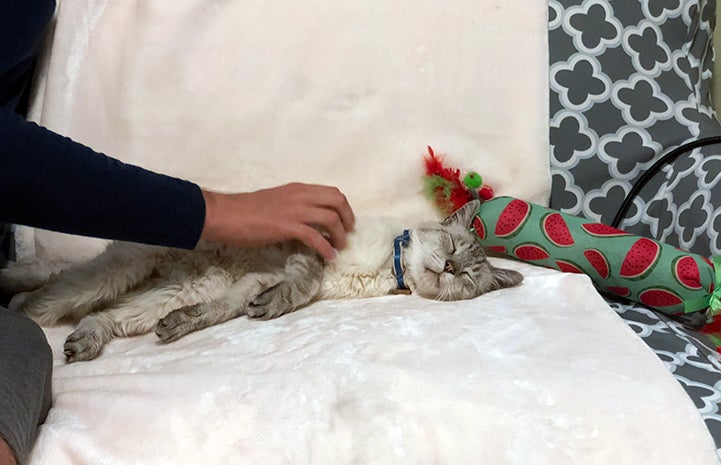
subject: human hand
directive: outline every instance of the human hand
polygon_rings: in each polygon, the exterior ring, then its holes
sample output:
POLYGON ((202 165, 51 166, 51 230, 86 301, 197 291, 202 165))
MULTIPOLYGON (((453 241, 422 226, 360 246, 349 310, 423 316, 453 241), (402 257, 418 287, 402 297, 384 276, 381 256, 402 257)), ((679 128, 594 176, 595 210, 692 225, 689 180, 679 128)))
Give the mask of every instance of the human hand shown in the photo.
POLYGON ((291 183, 286 185, 247 193, 231 194, 223 194, 203 190, 206 207, 206 217, 201 239, 219 242, 238 247, 255 247, 293 239, 299 240, 315 250, 327 259, 333 259, 346 245, 346 234, 354 229, 355 221, 354 214, 345 196, 335 187, 297 183, 291 183))
POLYGON ((4 439, 0 438, 0 465, 16 465, 16 460, 10 447, 4 439))

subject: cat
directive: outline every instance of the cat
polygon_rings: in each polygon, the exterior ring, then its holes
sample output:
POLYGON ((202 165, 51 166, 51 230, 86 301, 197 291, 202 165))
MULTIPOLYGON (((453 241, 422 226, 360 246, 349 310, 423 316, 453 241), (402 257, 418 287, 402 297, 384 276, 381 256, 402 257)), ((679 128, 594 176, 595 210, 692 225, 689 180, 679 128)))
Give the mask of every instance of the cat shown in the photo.
MULTIPOLYGON (((52 325, 64 320, 78 323, 65 342, 64 353, 68 362, 91 360, 99 355, 103 346, 114 337, 140 335, 154 331, 161 341, 171 342, 190 332, 224 322, 242 315, 263 319, 275 318, 321 299, 364 298, 411 291, 423 297, 441 300, 471 299, 489 291, 518 285, 524 278, 519 272, 492 266, 470 225, 479 201, 471 201, 441 222, 423 223, 399 236, 402 226, 392 219, 359 220, 355 231, 349 235, 348 245, 333 261, 326 261, 303 243, 292 241, 265 247, 244 249, 202 242, 192 251, 122 242, 111 243, 104 252, 92 260, 72 266, 52 275, 42 287, 26 295, 18 307, 41 325, 52 325)), ((0 287, 9 288, 23 276, 22 266, 0 271, 0 287)))

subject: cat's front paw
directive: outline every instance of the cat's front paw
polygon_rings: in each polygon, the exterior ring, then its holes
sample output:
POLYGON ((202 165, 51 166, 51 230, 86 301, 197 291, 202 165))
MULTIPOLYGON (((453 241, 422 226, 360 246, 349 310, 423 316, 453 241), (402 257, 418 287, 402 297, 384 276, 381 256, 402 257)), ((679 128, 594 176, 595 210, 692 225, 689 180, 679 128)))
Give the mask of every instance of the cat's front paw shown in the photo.
POLYGON ((176 340, 194 330, 196 326, 192 321, 199 316, 201 312, 197 305, 193 305, 172 311, 158 322, 155 329, 155 334, 164 342, 171 342, 176 340))
POLYGON ((86 361, 96 358, 99 354, 103 345, 97 334, 93 331, 87 328, 82 328, 75 331, 68 336, 64 345, 64 352, 67 362, 86 361))

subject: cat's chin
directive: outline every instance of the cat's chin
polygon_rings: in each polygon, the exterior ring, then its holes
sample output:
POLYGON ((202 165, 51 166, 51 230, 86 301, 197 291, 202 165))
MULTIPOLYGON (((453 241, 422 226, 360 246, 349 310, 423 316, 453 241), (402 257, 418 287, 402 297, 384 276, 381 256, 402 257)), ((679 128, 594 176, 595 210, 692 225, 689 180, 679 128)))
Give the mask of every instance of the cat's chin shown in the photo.
POLYGON ((414 289, 414 293, 421 297, 428 299, 435 300, 440 300, 438 301, 444 300, 438 292, 429 292, 418 289, 414 289))
POLYGON ((437 273, 430 269, 426 268, 420 273, 416 273, 412 278, 413 289, 416 294, 422 297, 435 300, 446 300, 442 298, 442 287, 440 279, 441 277, 439 273, 437 273))

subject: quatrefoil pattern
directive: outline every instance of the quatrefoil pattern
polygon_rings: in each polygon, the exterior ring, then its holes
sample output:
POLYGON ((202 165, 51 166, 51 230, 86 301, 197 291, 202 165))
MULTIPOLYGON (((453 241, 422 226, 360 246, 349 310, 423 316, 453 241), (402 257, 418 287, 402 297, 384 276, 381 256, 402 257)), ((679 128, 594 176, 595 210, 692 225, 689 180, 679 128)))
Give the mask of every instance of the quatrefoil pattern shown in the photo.
MULTIPOLYGON (((711 107, 710 90, 713 62, 711 43, 716 3, 712 0, 549 0, 550 92, 550 151, 553 180, 551 206, 567 213, 584 216, 593 221, 611 223, 618 207, 639 177, 664 154, 682 143, 721 133, 721 128, 711 107)), ((721 146, 710 146, 682 156, 652 179, 631 206, 622 227, 632 233, 647 236, 708 256, 721 254, 721 146)), ((721 452, 721 360, 703 335, 692 329, 703 323, 698 320, 673 321, 642 306, 609 301, 611 305, 640 337, 653 349, 693 400, 721 452)))
MULTIPOLYGON (((713 62, 711 44, 716 5, 711 0, 644 0, 617 2, 609 0, 549 0, 550 81, 550 146, 553 181, 551 205, 565 212, 582 215, 593 221, 611 222, 621 201, 641 175, 662 155, 682 143, 706 136, 721 134, 721 128, 711 107, 709 88, 713 62)), ((703 198, 721 205, 721 192, 714 197, 711 193, 721 176, 721 163, 709 162, 721 153, 721 146, 696 151, 697 157, 684 157, 695 162, 691 168, 680 162, 664 169, 637 199, 622 226, 634 233, 653 237, 704 255, 721 254, 719 234, 698 224, 702 221, 712 223, 721 212, 699 209, 698 192, 705 192, 703 198)))

